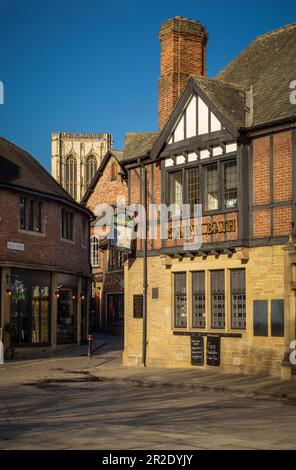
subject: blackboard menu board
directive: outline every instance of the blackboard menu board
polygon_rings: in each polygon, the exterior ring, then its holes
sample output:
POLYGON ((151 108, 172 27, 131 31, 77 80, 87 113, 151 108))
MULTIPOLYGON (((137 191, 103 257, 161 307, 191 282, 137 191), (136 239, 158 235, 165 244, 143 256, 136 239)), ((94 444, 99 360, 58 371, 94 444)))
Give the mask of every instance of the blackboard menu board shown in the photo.
POLYGON ((221 338, 219 337, 210 337, 210 335, 207 339, 207 364, 208 366, 212 366, 219 367, 220 365, 220 350, 221 338))
POLYGON ((192 335, 191 338, 191 364, 194 365, 199 366, 203 366, 204 364, 204 338, 200 335, 192 335))

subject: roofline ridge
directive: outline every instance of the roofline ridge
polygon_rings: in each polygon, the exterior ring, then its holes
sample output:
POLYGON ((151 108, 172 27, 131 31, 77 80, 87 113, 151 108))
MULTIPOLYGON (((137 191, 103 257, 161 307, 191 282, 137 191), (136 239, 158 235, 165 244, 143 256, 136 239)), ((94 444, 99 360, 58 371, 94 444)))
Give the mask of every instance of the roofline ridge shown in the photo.
POLYGON ((281 33, 290 29, 295 28, 296 28, 296 22, 294 22, 276 29, 262 34, 255 37, 256 38, 252 41, 260 40, 272 35, 281 33))
POLYGON ((237 91, 240 91, 245 93, 247 92, 249 88, 248 87, 244 87, 231 83, 233 82, 228 82, 224 80, 222 80, 218 77, 210 77, 212 78, 201 77, 197 75, 192 75, 192 76, 195 80, 196 78, 200 79, 200 78, 205 81, 209 81, 221 84, 233 89, 237 91))
MULTIPOLYGON (((5 138, 1 136, 0 135, 0 140, 2 140, 6 142, 11 146, 17 149, 21 152, 23 153, 37 164, 40 168, 55 184, 57 186, 64 192, 67 197, 67 199, 65 196, 65 200, 69 200, 69 202, 74 202, 74 203, 79 205, 79 203, 74 199, 72 197, 58 182, 43 166, 37 159, 32 156, 29 152, 10 141, 5 138)), ((60 197, 63 198, 62 194, 60 197)))

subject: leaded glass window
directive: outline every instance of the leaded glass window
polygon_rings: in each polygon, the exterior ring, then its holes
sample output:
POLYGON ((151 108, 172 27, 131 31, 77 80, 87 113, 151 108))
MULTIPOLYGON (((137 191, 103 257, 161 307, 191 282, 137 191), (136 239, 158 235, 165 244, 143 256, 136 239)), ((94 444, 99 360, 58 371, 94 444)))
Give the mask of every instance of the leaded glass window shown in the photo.
POLYGON ((212 328, 221 329, 225 328, 225 282, 224 271, 211 271, 211 296, 212 324, 212 328))
POLYGON ((233 161, 226 162, 223 167, 224 169, 224 202, 225 208, 235 208, 237 205, 237 199, 238 195, 237 186, 237 169, 236 160, 231 160, 233 161))
POLYGON ((175 310, 175 328, 187 328, 187 300, 186 277, 186 273, 176 273, 174 276, 174 282, 175 310))
POLYGON ((192 324, 193 328, 206 328, 205 303, 205 272, 201 271, 199 272, 193 272, 192 275, 192 324))
POLYGON ((209 211, 214 210, 218 210, 219 202, 218 179, 218 168, 217 164, 213 164, 206 167, 205 176, 205 196, 206 210, 209 211))
POLYGON ((245 269, 238 269, 234 270, 231 270, 231 327, 234 329, 246 329, 246 292, 245 273, 245 269))

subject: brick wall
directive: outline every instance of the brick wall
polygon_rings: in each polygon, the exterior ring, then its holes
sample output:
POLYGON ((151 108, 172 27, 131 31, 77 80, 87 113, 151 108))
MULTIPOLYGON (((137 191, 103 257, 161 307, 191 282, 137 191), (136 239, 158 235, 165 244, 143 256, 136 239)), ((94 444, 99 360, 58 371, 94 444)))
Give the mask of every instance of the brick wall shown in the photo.
POLYGON ((36 234, 19 230, 19 194, 8 190, 0 189, 0 261, 3 262, 27 264, 31 266, 37 265, 60 270, 65 270, 74 272, 89 273, 89 255, 88 246, 83 246, 82 231, 82 219, 86 217, 78 210, 75 211, 75 239, 74 243, 61 240, 61 213, 62 207, 68 208, 54 201, 43 201, 44 234, 36 234), (7 241, 24 244, 24 251, 7 250, 7 241))
POLYGON ((120 166, 115 158, 111 157, 108 162, 104 170, 102 175, 98 181, 95 187, 93 192, 90 196, 87 202, 87 206, 91 211, 95 212, 96 205, 101 204, 116 204, 118 196, 119 198, 121 196, 126 198, 126 204, 128 203, 127 199, 128 195, 127 184, 121 177, 119 174, 122 171, 120 166), (112 172, 116 173, 116 179, 112 180, 112 172))
POLYGON ((276 237, 289 235, 292 230, 292 138, 291 131, 287 131, 254 139, 253 144, 253 192, 252 196, 253 212, 253 238, 268 238, 272 236, 276 237))
POLYGON ((206 50, 207 34, 204 27, 196 21, 186 19, 180 17, 176 17, 162 24, 160 30, 159 36, 161 49, 160 72, 160 76, 158 90, 159 102, 158 106, 159 124, 159 128, 163 127, 187 82, 188 78, 190 74, 205 75, 206 71, 206 50))

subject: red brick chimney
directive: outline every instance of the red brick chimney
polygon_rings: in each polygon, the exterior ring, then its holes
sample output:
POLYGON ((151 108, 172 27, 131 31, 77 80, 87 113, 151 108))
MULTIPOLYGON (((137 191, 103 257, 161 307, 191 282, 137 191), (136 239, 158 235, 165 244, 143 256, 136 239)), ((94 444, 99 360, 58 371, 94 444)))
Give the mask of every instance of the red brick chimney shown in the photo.
POLYGON ((178 16, 161 24, 159 35, 161 50, 161 64, 160 77, 158 87, 158 119, 159 129, 161 129, 167 120, 187 81, 190 74, 201 75, 206 76, 206 47, 208 36, 205 27, 195 20, 191 20, 178 16))

